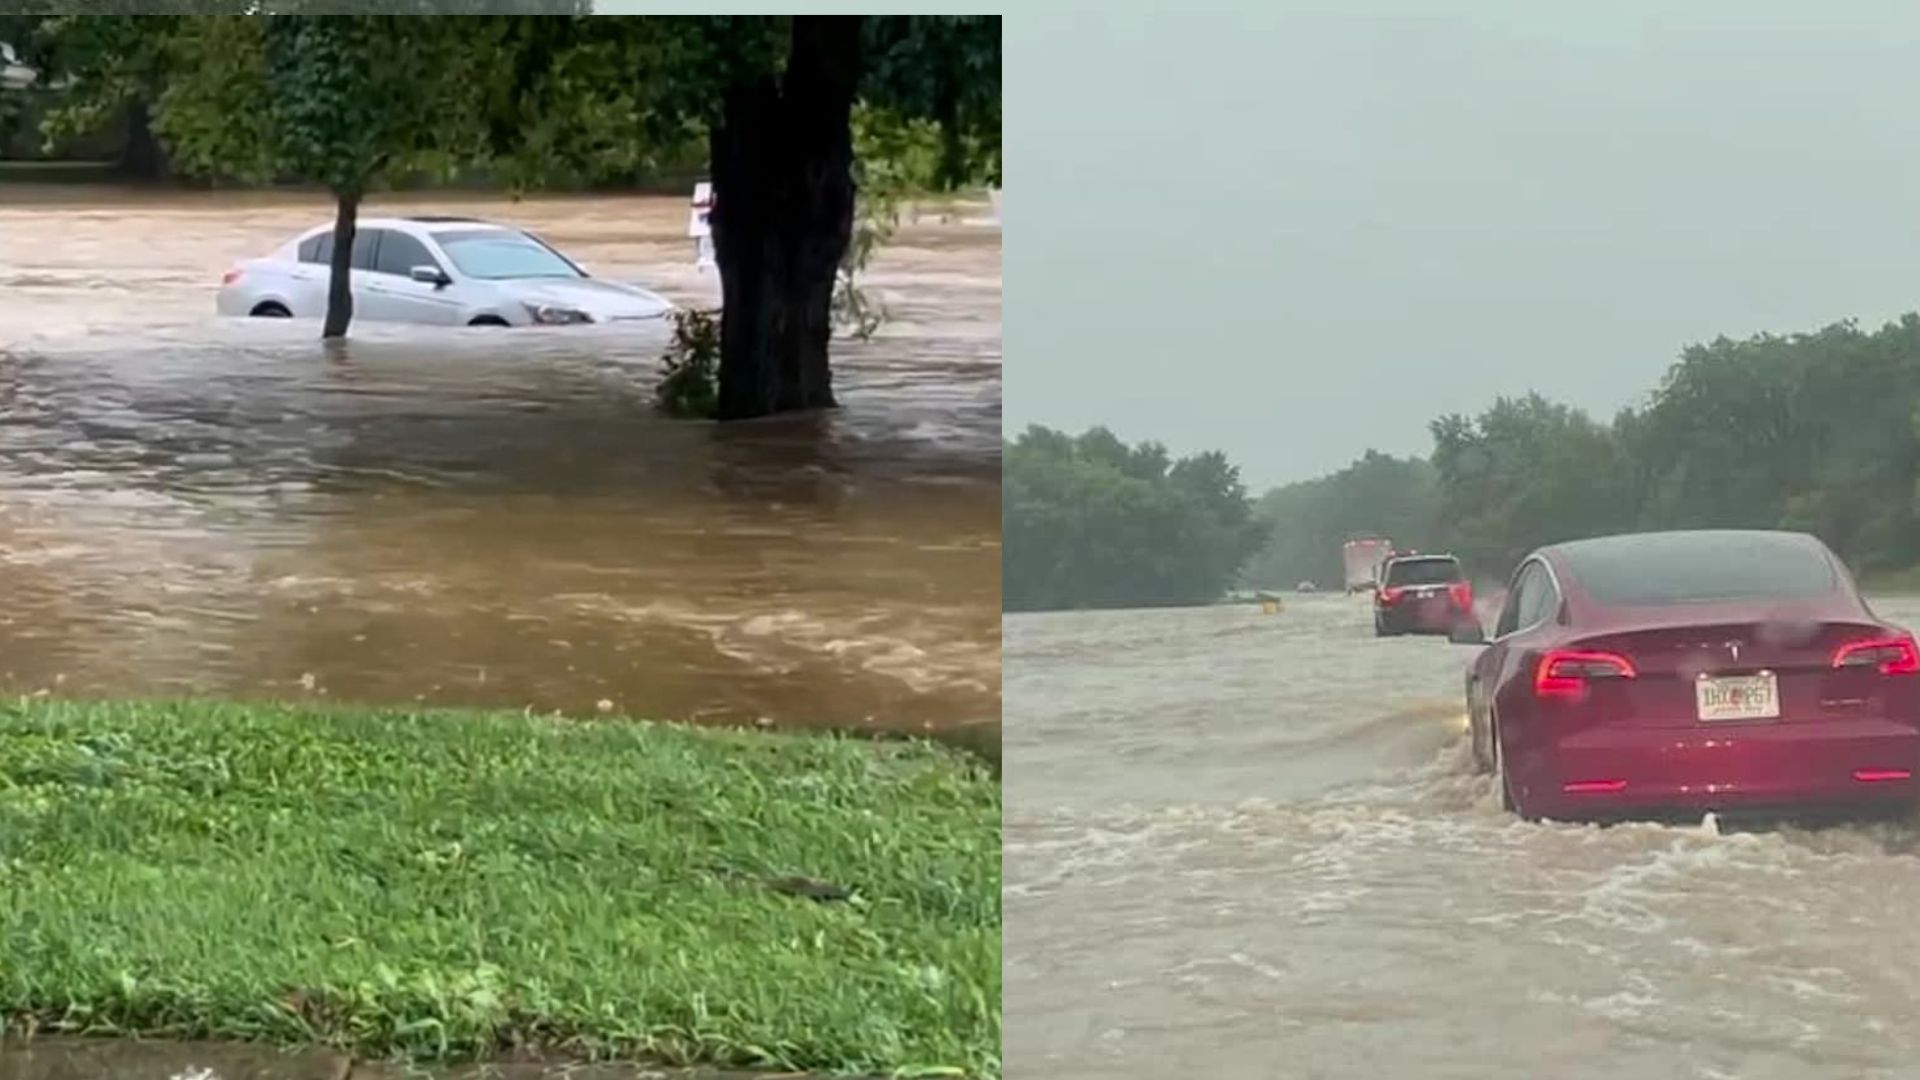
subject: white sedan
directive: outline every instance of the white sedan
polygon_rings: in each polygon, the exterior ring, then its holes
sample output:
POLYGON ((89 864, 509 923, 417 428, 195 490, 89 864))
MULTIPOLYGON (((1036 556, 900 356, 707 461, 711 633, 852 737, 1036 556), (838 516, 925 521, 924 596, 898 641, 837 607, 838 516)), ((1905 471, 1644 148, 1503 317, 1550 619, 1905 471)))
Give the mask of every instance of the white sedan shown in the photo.
MULTIPOLYGON (((674 309, 669 300, 636 286, 596 279, 537 237, 512 227, 470 219, 445 217, 369 218, 357 224, 351 262, 353 313, 356 319, 454 326, 513 326, 620 322, 661 319, 674 309)), ((333 241, 332 225, 312 228, 265 257, 243 261, 225 273, 217 298, 218 313, 230 316, 319 318, 325 315, 333 241)))

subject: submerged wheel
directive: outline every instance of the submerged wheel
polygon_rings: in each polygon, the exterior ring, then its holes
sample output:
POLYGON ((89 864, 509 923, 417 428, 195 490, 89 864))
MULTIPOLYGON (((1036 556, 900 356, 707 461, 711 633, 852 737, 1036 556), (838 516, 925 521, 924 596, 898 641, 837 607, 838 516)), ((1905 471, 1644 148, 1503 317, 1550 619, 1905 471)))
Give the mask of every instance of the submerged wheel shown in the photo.
POLYGON ((1514 797, 1510 780, 1507 772, 1504 752, 1500 736, 1497 717, 1489 710, 1489 733, 1491 748, 1493 778, 1501 799, 1502 809, 1526 819, 1514 797))
POLYGON ((287 308, 276 302, 268 301, 255 306, 250 313, 251 317, 264 318, 291 318, 291 313, 287 308))
POLYGON ((1481 735, 1482 729, 1474 703, 1473 682, 1469 677, 1464 692, 1469 721, 1468 735, 1472 768, 1477 775, 1488 775, 1492 770, 1491 760, 1483 748, 1481 735))
POLYGON ((510 325, 505 320, 497 316, 483 315, 472 320, 468 325, 475 327, 506 327, 510 325))

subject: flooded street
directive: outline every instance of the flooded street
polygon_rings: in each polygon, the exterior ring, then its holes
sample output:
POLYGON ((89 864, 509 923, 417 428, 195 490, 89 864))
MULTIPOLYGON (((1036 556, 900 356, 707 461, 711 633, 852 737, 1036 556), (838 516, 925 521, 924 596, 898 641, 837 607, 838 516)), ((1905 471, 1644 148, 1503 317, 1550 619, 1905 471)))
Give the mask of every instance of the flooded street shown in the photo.
MULTIPOLYGON (((1501 812, 1488 779, 1473 775, 1466 746, 1461 676, 1473 651, 1438 639, 1374 639, 1365 601, 1332 596, 1291 598, 1274 617, 1249 608, 1011 616, 1006 620, 1006 1061, 1016 1080, 1116 1080, 1170 1076, 1374 1078, 1838 1078, 1919 1076, 1920 830, 1892 825, 1720 835, 1706 828, 1527 825, 1501 812)), ((1883 617, 1920 624, 1920 599, 1876 604, 1883 617)))
MULTIPOLYGON (((341 349, 323 349, 315 322, 216 319, 212 299, 224 269, 332 216, 325 199, 286 195, 158 194, 0 186, 0 614, 0 692, 300 697, 621 712, 667 719, 955 732, 968 741, 995 742, 999 712, 1000 230, 956 217, 907 227, 867 279, 895 317, 873 342, 836 344, 837 414, 720 426, 666 421, 651 410, 651 392, 666 331, 596 328, 434 330, 359 322, 341 349)), ((686 304, 718 304, 718 277, 694 270, 684 198, 575 198, 508 204, 452 196, 375 199, 361 213, 464 213, 528 226, 600 276, 638 282, 686 304)))

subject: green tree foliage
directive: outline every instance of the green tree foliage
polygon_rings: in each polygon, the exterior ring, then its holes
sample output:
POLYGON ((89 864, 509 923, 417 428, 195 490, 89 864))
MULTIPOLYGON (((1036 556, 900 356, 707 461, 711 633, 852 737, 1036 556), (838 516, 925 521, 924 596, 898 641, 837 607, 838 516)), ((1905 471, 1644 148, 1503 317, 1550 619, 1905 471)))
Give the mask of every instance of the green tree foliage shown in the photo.
POLYGON ((1404 545, 1424 550, 1435 540, 1439 507, 1438 474, 1430 462, 1415 458, 1399 458, 1371 451, 1339 473, 1274 489, 1257 501, 1256 514, 1270 529, 1269 539, 1241 575, 1249 585, 1270 589, 1291 588, 1300 581, 1311 581, 1323 588, 1339 588, 1345 577, 1340 548, 1345 540, 1360 534, 1382 534, 1404 545))
MULTIPOLYGON (((723 288, 719 414, 729 419, 834 405, 827 347, 835 324, 834 288, 847 267, 862 264, 873 244, 856 244, 856 105, 866 146, 876 154, 938 142, 925 181, 943 187, 1000 177, 1000 20, 998 16, 707 16, 584 18, 582 0, 417 1, 401 9, 364 0, 261 0, 236 6, 255 18, 220 20, 233 3, 174 3, 156 17, 136 20, 78 16, 79 4, 41 2, 32 38, 81 88, 52 125, 53 131, 97 128, 109 114, 135 108, 191 171, 241 178, 264 176, 327 184, 339 200, 337 235, 349 236, 360 195, 400 172, 481 168, 523 187, 556 177, 624 177, 704 136, 715 188, 714 230, 723 288), (492 18, 408 19, 398 14, 478 12, 492 18)), ((900 171, 875 157, 859 170, 883 196, 871 206, 888 223, 900 171)), ((344 333, 348 316, 337 269, 326 334, 344 333)))
POLYGON ((1332 568, 1342 531, 1377 529, 1415 547, 1453 549, 1480 575, 1502 578, 1534 546, 1585 536, 1669 528, 1784 528, 1814 533, 1870 577, 1920 565, 1920 315, 1910 314, 1873 332, 1845 322, 1809 333, 1716 341, 1687 348, 1643 406, 1620 413, 1609 425, 1535 395, 1498 401, 1475 417, 1444 416, 1430 424, 1435 447, 1429 463, 1396 463, 1373 455, 1340 474, 1276 490, 1261 501, 1261 515, 1274 521, 1273 540, 1252 563, 1258 580, 1271 581, 1309 565, 1332 568))
POLYGON ((1616 530, 1623 507, 1631 507, 1633 494, 1622 482, 1624 469, 1611 431, 1577 410, 1531 395, 1518 399, 1502 399, 1472 420, 1458 416, 1441 417, 1430 426, 1435 443, 1432 461, 1438 472, 1442 515, 1440 537, 1443 544, 1474 566, 1510 566, 1534 546, 1616 530))
MULTIPOLYGON (((448 20, 399 16, 332 14, 353 4, 288 2, 244 5, 248 15, 201 15, 127 19, 80 15, 51 18, 36 37, 75 82, 76 91, 51 122, 55 133, 96 128, 108 115, 131 106, 147 114, 175 163, 188 171, 253 182, 290 178, 326 187, 337 203, 325 338, 344 336, 352 316, 349 267, 358 208, 366 194, 396 175, 426 171, 444 174, 487 160, 484 93, 496 77, 512 20, 505 18, 448 20)), ((441 6, 422 2, 419 11, 439 11, 441 6)))
POLYGON ((1615 427, 1618 438, 1638 464, 1640 477, 1639 521, 1679 527, 1753 525, 1801 529, 1821 536, 1860 569, 1871 572, 1910 567, 1920 558, 1920 506, 1915 505, 1920 474, 1920 315, 1910 314, 1871 333, 1845 322, 1810 333, 1713 342, 1686 350, 1649 406, 1615 427))
POLYGON ((1162 606, 1208 603, 1218 598, 1264 537, 1236 468, 1216 451, 1173 460, 1163 447, 1149 442, 1130 448, 1103 427, 1076 437, 1036 426, 1006 446, 1003 471, 1004 536, 1003 595, 1007 611, 1162 606))

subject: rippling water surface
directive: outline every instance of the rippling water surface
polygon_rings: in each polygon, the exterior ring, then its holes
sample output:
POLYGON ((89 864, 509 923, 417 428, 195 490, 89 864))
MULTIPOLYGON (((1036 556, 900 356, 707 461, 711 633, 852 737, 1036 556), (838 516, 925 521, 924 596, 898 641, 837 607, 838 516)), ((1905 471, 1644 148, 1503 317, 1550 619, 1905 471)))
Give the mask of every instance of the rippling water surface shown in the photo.
MULTIPOLYGON (((649 406, 663 332, 580 328, 449 331, 359 323, 343 348, 322 348, 316 323, 214 318, 211 299, 224 268, 330 216, 323 200, 275 195, 156 195, 0 186, 0 692, 262 695, 626 711, 663 718, 964 732, 991 744, 999 714, 1000 231, 956 217, 918 222, 881 256, 870 282, 895 316, 876 341, 837 345, 840 412, 720 427, 664 421, 649 406)), ((682 199, 592 198, 502 203, 415 198, 368 206, 363 215, 453 211, 530 226, 601 276, 644 283, 684 303, 718 303, 718 282, 693 270, 682 199)))
MULTIPOLYGON (((1373 639, 1365 601, 1303 596, 1272 617, 1244 608, 1009 616, 1006 627, 1006 1055, 1009 1077, 1054 1080, 1172 1077, 1813 1078, 1920 1077, 1920 830, 1899 824, 1720 835, 1714 828, 1538 826, 1512 820, 1468 764, 1460 686, 1470 651, 1435 639, 1373 639)), ((1920 600, 1880 602, 1881 614, 1909 626, 1920 621, 1920 600)))

